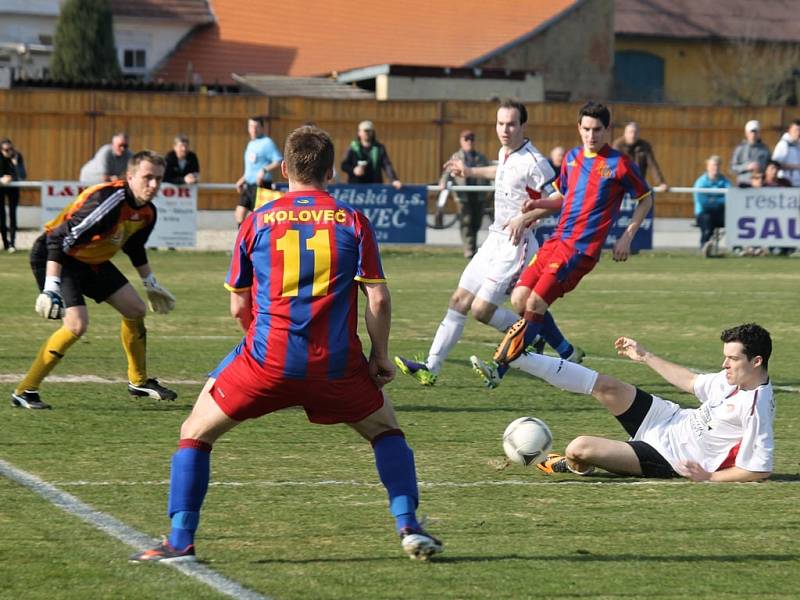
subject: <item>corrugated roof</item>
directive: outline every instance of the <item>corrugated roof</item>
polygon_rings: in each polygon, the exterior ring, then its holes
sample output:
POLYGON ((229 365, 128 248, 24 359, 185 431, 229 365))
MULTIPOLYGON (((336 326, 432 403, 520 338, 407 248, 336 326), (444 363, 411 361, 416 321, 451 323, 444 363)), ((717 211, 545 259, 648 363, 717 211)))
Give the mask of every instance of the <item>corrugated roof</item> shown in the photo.
POLYGON ((204 82, 230 82, 232 73, 255 73, 300 76, 311 76, 376 64, 432 64, 446 66, 463 66, 525 36, 569 8, 586 0, 460 0, 456 3, 426 0, 399 0, 383 3, 369 3, 362 0, 301 0, 293 4, 277 4, 263 0, 211 0, 210 5, 218 22, 200 30, 178 48, 157 75, 169 81, 186 79, 188 62, 204 82))
POLYGON ((795 0, 689 0, 615 0, 615 34, 622 34, 694 39, 713 38, 800 42, 800 2, 795 0))
POLYGON ((212 23, 214 18, 207 0, 111 0, 112 13, 117 16, 174 20, 179 20, 194 23, 212 23))
POLYGON ((294 77, 275 75, 254 75, 250 74, 242 75, 234 74, 233 79, 241 85, 267 96, 291 96, 320 98, 361 99, 375 99, 375 94, 351 85, 339 83, 334 80, 327 78, 294 77))

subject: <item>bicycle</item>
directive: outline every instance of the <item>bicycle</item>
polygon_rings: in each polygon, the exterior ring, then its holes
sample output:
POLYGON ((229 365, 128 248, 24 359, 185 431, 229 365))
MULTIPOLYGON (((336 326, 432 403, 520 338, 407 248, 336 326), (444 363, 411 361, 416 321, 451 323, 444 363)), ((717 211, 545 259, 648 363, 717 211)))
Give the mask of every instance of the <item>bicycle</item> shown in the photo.
MULTIPOLYGON (((434 229, 446 229, 452 226, 459 221, 459 213, 455 198, 454 198, 449 211, 445 210, 449 200, 451 191, 449 186, 438 193, 436 205, 436 211, 432 213, 427 213, 426 217, 427 227, 434 229)), ((492 203, 486 203, 483 210, 484 217, 488 216, 490 221, 493 219, 493 208, 492 203)))

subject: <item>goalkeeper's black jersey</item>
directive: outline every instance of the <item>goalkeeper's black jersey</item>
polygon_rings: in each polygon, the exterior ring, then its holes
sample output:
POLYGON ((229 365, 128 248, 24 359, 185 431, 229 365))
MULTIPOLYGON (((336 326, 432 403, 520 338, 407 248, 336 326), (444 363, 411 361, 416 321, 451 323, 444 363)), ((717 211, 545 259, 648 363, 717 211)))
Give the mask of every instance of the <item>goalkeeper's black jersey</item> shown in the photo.
POLYGON ((61 263, 65 254, 88 264, 98 264, 107 261, 121 249, 129 256, 133 265, 137 267, 147 263, 145 244, 156 223, 156 208, 150 203, 138 207, 126 182, 118 180, 93 186, 85 190, 55 218, 45 224, 47 239, 47 259, 61 263))

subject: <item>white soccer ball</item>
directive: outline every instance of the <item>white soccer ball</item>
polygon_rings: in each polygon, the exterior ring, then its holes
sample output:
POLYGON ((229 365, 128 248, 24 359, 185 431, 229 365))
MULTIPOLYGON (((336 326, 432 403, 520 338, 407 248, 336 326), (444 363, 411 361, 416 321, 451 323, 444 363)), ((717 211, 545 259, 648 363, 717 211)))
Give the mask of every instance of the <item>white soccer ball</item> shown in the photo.
POLYGON ((515 420, 508 425, 503 435, 503 448, 506 455, 512 462, 525 466, 541 463, 545 460, 552 446, 552 435, 549 428, 542 420, 532 417, 522 417, 515 420))

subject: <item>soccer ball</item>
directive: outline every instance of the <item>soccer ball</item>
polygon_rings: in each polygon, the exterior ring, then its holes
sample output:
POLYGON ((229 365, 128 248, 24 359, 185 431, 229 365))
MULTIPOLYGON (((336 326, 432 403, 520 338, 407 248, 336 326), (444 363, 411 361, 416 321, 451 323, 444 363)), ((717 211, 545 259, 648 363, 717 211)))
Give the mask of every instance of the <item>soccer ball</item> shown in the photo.
POLYGON ((503 435, 503 448, 506 455, 512 462, 526 466, 543 462, 547 457, 552 445, 552 435, 549 428, 542 420, 532 417, 522 417, 515 420, 508 425, 503 435))

